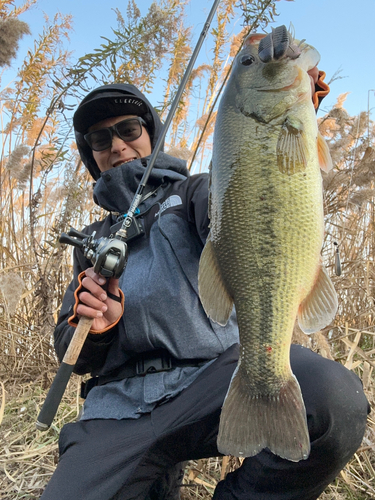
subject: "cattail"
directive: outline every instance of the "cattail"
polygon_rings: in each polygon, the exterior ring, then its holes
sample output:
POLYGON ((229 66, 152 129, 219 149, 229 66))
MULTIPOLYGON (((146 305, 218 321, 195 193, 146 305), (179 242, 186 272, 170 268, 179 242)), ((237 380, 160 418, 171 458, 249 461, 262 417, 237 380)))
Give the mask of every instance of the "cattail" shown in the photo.
POLYGON ((355 192, 350 198, 350 203, 351 203, 360 207, 365 203, 369 202, 370 201, 374 198, 375 192, 373 189, 362 189, 362 190, 355 192))
POLYGON ((343 93, 338 96, 337 101, 334 107, 338 109, 343 109, 343 106, 345 102, 347 97, 350 93, 351 92, 345 92, 347 93, 343 93))
POLYGON ((192 154, 192 153, 189 148, 184 148, 173 146, 175 147, 171 147, 168 151, 168 154, 177 158, 182 159, 187 161, 191 158, 192 154))
POLYGON ((21 21, 14 17, 10 17, 0 22, 0 67, 8 65, 9 66, 12 59, 16 57, 18 46, 19 39, 25 34, 31 34, 28 26, 25 22, 21 21))
POLYGON ((23 191, 26 187, 27 183, 30 178, 32 162, 28 161, 23 167, 21 171, 19 173, 17 178, 18 182, 18 188, 23 191))
POLYGON ((23 279, 19 275, 15 273, 10 272, 8 273, 0 275, 0 290, 2 293, 5 301, 7 305, 8 314, 10 315, 14 314, 18 303, 22 295, 22 293, 25 287, 25 283, 23 279))
POLYGON ((24 165, 22 164, 22 160, 25 155, 29 154, 30 148, 27 146, 23 144, 16 146, 10 155, 6 164, 5 169, 9 171, 11 177, 18 180, 20 175, 24 169, 24 165))

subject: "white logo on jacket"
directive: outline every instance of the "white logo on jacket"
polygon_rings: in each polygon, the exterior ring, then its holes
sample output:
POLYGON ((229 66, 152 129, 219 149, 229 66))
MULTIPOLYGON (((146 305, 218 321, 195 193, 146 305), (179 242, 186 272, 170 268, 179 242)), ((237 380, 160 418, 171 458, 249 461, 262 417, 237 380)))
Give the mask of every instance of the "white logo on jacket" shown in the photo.
POLYGON ((160 215, 167 209, 175 206, 182 205, 182 200, 180 196, 178 195, 172 195, 168 198, 161 204, 160 209, 155 215, 155 217, 160 215))

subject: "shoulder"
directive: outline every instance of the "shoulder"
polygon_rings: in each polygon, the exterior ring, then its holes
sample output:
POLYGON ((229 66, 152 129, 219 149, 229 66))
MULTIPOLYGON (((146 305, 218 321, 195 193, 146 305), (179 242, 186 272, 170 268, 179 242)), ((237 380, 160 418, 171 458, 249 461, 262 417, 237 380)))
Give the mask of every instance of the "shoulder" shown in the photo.
POLYGON ((208 184, 209 178, 209 174, 207 173, 199 173, 201 174, 196 174, 189 177, 191 184, 197 186, 207 186, 208 184))
POLYGON ((202 174, 197 174, 189 176, 183 183, 183 186, 186 190, 188 194, 191 198, 198 193, 203 194, 208 191, 209 176, 205 173, 200 173, 202 174))
POLYGON ((209 176, 206 172, 201 174, 197 174, 190 177, 189 189, 191 194, 191 198, 208 198, 209 184, 209 176))
POLYGON ((183 200, 187 202, 196 196, 208 192, 208 174, 202 173, 204 174, 197 174, 189 176, 184 179, 180 179, 176 181, 170 183, 168 188, 165 191, 166 195, 170 197, 171 193, 180 195, 183 200))

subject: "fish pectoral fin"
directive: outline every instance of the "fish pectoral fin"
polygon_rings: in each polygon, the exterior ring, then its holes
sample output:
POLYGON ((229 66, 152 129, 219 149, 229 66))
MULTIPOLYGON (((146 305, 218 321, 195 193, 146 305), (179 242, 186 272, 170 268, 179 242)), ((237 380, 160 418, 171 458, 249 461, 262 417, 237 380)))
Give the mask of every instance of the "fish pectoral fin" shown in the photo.
POLYGON ((298 172, 304 171, 306 169, 308 158, 308 149, 306 144, 306 140, 304 132, 304 127, 301 121, 291 117, 288 117, 285 121, 280 132, 276 148, 277 163, 280 171, 285 174, 292 175, 298 172))
POLYGON ((199 295, 206 314, 214 321, 223 326, 226 325, 233 308, 233 300, 228 293, 224 284, 210 238, 208 237, 200 259, 198 277, 198 283, 199 295))
POLYGON ((310 440, 307 425, 306 411, 298 381, 291 372, 289 378, 280 381, 280 391, 273 394, 252 394, 239 367, 234 375, 221 412, 219 430, 217 442, 218 450, 224 455, 231 455, 241 457, 247 457, 254 456, 267 447, 275 454, 288 460, 297 462, 308 458, 310 451, 310 440))
POLYGON ((298 313, 298 322, 301 329, 305 334, 310 334, 318 331, 330 324, 335 317, 338 305, 337 295, 332 282, 324 266, 321 265, 319 272, 318 277, 312 290, 300 305, 298 313))
POLYGON ((332 168, 333 167, 332 160, 327 142, 325 140, 322 135, 318 132, 317 140, 318 152, 319 164, 321 169, 326 172, 329 172, 332 168))

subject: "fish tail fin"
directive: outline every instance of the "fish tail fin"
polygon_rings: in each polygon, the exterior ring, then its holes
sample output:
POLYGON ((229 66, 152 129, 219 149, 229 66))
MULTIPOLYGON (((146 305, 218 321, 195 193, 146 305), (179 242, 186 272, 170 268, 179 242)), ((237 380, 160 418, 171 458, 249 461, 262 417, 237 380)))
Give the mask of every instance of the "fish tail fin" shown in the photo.
POLYGON ((206 314, 214 321, 221 325, 226 325, 233 308, 233 301, 228 292, 223 281, 213 248, 212 241, 208 237, 200 259, 198 277, 198 281, 199 295, 206 314))
POLYGON ((307 425, 306 412, 299 384, 292 372, 290 377, 282 383, 281 389, 277 394, 267 395, 251 393, 242 374, 241 369, 237 369, 233 378, 221 412, 219 431, 217 443, 221 454, 246 457, 258 454, 262 449, 267 448, 274 454, 291 461, 299 461, 308 458, 310 451, 310 441, 307 425))

